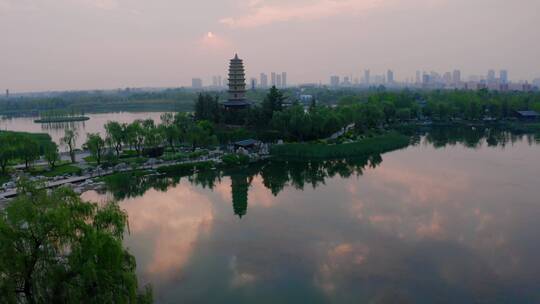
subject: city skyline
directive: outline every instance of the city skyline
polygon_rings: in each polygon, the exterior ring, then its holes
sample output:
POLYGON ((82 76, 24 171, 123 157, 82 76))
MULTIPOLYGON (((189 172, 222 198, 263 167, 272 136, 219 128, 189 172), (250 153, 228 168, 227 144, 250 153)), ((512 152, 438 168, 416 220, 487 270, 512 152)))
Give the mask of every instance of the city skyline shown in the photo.
POLYGON ((485 75, 488 70, 508 69, 512 80, 531 80, 540 77, 540 41, 530 38, 540 25, 536 12, 540 10, 540 2, 532 0, 509 1, 421 0, 402 2, 390 0, 367 1, 363 0, 299 0, 295 1, 273 0, 238 0, 183 2, 160 0, 150 2, 139 0, 46 0, 40 1, 0 0, 0 34, 4 37, 0 68, 0 89, 15 92, 106 89, 129 87, 168 87, 189 86, 193 77, 201 77, 208 84, 207 76, 224 74, 225 63, 236 51, 250 63, 247 74, 256 78, 261 71, 287 71, 289 84, 327 82, 329 75, 352 75, 358 78, 365 69, 375 74, 385 74, 389 68, 394 72, 396 81, 415 76, 416 71, 452 71, 458 68, 465 75, 485 75))

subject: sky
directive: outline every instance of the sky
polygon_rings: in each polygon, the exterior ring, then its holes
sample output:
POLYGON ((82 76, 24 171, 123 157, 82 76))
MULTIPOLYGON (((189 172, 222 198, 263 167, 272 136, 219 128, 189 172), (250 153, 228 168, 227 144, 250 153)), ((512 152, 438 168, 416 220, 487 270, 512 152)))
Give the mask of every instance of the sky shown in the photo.
POLYGON ((64 90, 109 89, 131 87, 166 87, 189 86, 193 77, 202 78, 208 85, 213 75, 226 75, 228 61, 236 53, 245 60, 248 77, 264 73, 288 71, 288 83, 327 82, 331 75, 360 77, 364 68, 381 75, 388 69, 394 70, 397 80, 413 77, 416 70, 445 72, 460 68, 465 75, 485 75, 488 69, 508 69, 512 80, 540 78, 540 33, 540 0, 199 0, 0 0, 0 90, 9 89, 13 92, 64 90))

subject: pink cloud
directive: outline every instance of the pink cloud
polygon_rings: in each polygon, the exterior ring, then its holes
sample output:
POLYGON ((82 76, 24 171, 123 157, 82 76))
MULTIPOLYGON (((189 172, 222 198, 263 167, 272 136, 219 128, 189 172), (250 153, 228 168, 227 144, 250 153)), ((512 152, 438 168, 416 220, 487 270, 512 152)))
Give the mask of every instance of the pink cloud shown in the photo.
POLYGON ((246 14, 236 17, 229 17, 221 19, 220 22, 234 28, 248 28, 261 26, 278 22, 283 22, 293 20, 314 20, 344 14, 354 14, 374 8, 381 4, 384 0, 319 0, 306 3, 268 4, 269 1, 257 0, 250 0, 246 3, 249 8, 246 14))

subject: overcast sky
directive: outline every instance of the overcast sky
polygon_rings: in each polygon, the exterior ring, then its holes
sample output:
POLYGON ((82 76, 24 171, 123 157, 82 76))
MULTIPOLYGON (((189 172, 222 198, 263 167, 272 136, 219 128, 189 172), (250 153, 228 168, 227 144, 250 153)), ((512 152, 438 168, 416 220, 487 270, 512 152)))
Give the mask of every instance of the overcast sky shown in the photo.
POLYGON ((509 70, 511 80, 540 78, 540 0, 196 0, 0 0, 0 89, 9 88, 12 92, 133 87, 156 87, 190 85, 192 77, 202 77, 208 84, 213 74, 225 75, 229 59, 237 52, 245 60, 248 76, 258 76, 260 72, 288 71, 290 83, 327 81, 330 74, 359 76, 364 68, 381 74, 389 68, 394 70, 398 80, 414 76, 415 70, 438 71, 442 72, 459 68, 466 74, 486 74, 489 68, 509 70))

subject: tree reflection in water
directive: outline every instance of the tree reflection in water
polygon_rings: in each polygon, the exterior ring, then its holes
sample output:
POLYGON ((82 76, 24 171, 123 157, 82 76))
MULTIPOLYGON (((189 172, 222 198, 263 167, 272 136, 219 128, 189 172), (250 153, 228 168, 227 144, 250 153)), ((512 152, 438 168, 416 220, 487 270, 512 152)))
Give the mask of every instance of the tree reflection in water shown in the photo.
MULTIPOLYGON (((249 188, 255 176, 260 176, 264 185, 275 197, 287 187, 293 187, 302 191, 308 185, 314 188, 325 184, 326 180, 339 176, 343 178, 362 175, 366 168, 374 168, 382 163, 382 155, 374 154, 366 157, 320 161, 272 160, 260 162, 239 168, 229 169, 208 169, 197 172, 190 172, 162 175, 139 171, 117 174, 105 178, 107 188, 117 200, 141 196, 150 189, 160 190, 164 192, 180 183, 181 179, 185 178, 192 184, 213 190, 226 176, 231 179, 232 204, 234 213, 241 218, 247 214, 249 188)), ((427 144, 439 148, 451 145, 461 144, 470 148, 477 148, 485 144, 491 147, 504 147, 526 137, 531 145, 535 140, 535 136, 528 134, 520 134, 499 129, 493 128, 469 127, 465 128, 441 127, 411 132, 412 144, 427 144)))

